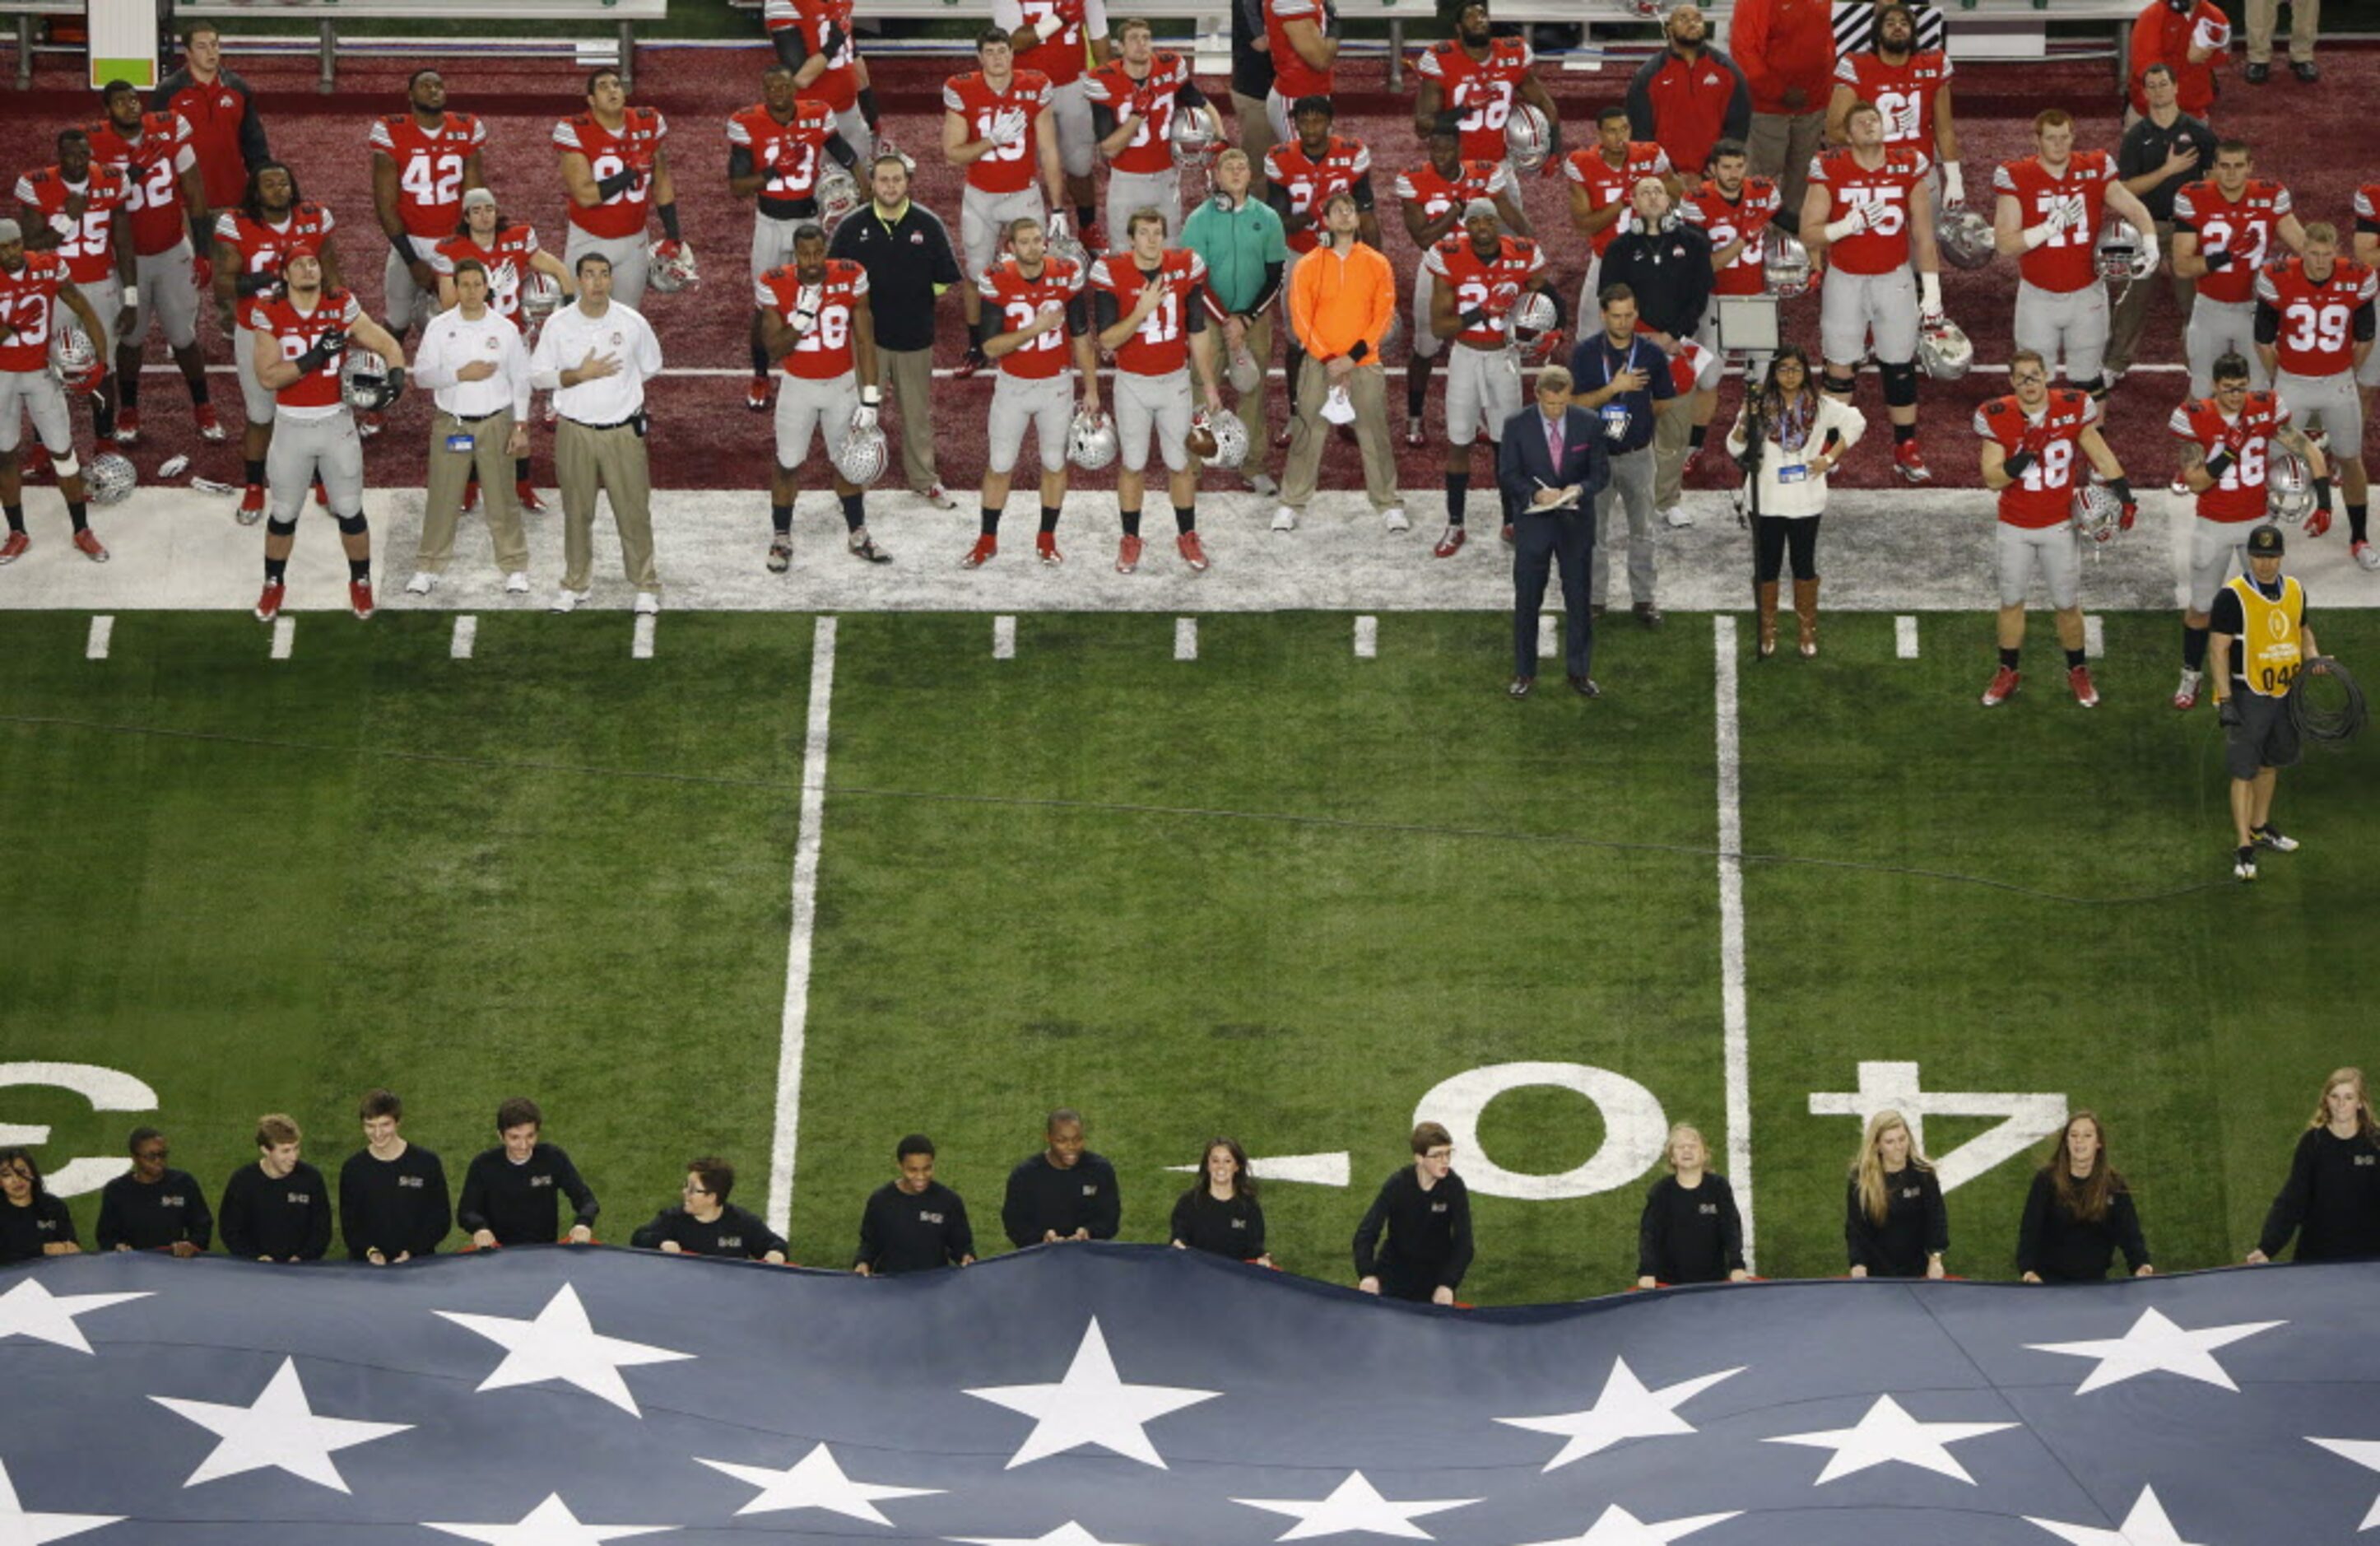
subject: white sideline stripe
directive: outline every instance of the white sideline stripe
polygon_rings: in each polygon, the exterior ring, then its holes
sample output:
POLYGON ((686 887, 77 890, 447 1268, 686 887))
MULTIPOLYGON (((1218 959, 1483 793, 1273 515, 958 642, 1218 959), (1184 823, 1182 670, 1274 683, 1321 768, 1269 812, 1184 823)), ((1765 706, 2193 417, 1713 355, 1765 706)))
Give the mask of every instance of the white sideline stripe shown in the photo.
POLYGON ((470 615, 460 615, 455 620, 452 639, 450 646, 450 658, 456 660, 471 660, 474 654, 477 628, 477 616, 470 615))
POLYGON ((1906 660, 1920 658, 1918 617, 1909 615, 1900 615, 1896 617, 1896 647, 1898 658, 1906 660))
POLYGON ((836 619, 826 615, 816 622, 795 852, 791 883, 791 916, 767 1215, 771 1229, 782 1236, 789 1231, 807 1024, 836 639, 836 619))
POLYGON ((2104 623, 2100 615, 2089 614, 2084 616, 2084 651, 2087 658, 2103 658, 2105 653, 2104 623))
POLYGON ((285 614, 276 618, 273 627, 269 658, 275 660, 285 660, 291 658, 294 647, 295 618, 285 614))
POLYGON ((1377 657, 1378 623, 1376 615, 1358 615, 1354 621, 1354 652, 1357 659, 1372 659, 1377 657))
POLYGON ((635 617, 632 643, 632 659, 643 660, 653 658, 658 619, 654 614, 639 613, 635 617))
POLYGON ((91 617, 86 646, 86 658, 90 660, 104 660, 108 658, 115 618, 111 615, 101 615, 91 617))
POLYGON ((1558 651, 1555 616, 1550 613, 1541 613, 1538 621, 1537 646, 1537 655, 1540 660, 1550 660, 1556 658, 1558 651))
POLYGON ((1012 615, 1002 615, 993 617, 992 655, 995 660, 1012 660, 1015 654, 1016 618, 1012 615))
POLYGON ((1174 634, 1174 658, 1178 661, 1196 661, 1198 657, 1198 631, 1196 618, 1182 617, 1176 619, 1174 634))
POLYGON ((1728 1175, 1742 1220, 1746 1271, 1755 1272, 1748 1068, 1748 1033, 1745 1003, 1738 699, 1736 620, 1730 614, 1714 617, 1718 833, 1728 1175))

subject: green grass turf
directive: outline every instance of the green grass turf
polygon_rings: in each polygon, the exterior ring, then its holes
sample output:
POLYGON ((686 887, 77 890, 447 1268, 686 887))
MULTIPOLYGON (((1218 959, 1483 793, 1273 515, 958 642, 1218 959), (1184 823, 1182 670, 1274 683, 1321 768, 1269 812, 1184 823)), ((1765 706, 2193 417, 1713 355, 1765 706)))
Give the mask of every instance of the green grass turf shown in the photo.
MULTIPOLYGON (((1260 1154, 1350 1151, 1354 1187, 1277 1186, 1266 1198, 1277 1256, 1293 1271, 1343 1277, 1348 1234, 1430 1086, 1481 1064, 1578 1061, 1626 1074, 1723 1150, 1710 622, 1679 615, 1658 639, 1616 627, 1598 656, 1606 700, 1503 701, 1504 624, 1475 615, 1384 617, 1378 660, 1354 661, 1344 615, 1206 617, 1197 663, 1175 663, 1164 617, 1026 615, 1014 662, 993 663, 984 617, 853 616, 841 621, 794 1236, 803 1260, 838 1265, 901 1132, 927 1129, 992 1243, 1002 1179, 1053 1102, 1077 1103, 1123 1176, 1126 1238, 1155 1239, 1204 1138, 1230 1130, 1260 1154)), ((654 661, 631 663, 620 616, 483 615, 476 661, 449 661, 445 616, 305 617, 289 663, 237 615, 124 615, 109 662, 85 662, 80 614, 0 615, 0 801, 15 841, 0 885, 8 931, 0 1060, 92 1061, 155 1085, 179 1163, 216 1188, 264 1109, 297 1114, 326 1170, 353 1148, 356 1095, 387 1081, 457 1177, 502 1095, 534 1092, 605 1199, 612 1239, 674 1195, 683 1160, 715 1148, 745 1167, 744 1202, 764 1205, 811 619, 672 614, 654 661), (245 740, 24 724, 28 715, 245 740)), ((1758 1239, 1770 1274, 1836 1272, 1849 1119, 1808 1114, 1809 1091, 1850 1089, 1860 1058, 1918 1060, 1929 1089, 2057 1090, 2105 1113, 2162 1263, 2204 1266, 2245 1251, 2322 1073, 2365 1052, 2352 969, 2380 835, 2354 800, 2363 757, 2316 757, 2285 782, 2280 818, 2310 844, 2259 882, 2153 903, 2060 902, 1877 870, 1752 864, 1745 891, 1758 1239)), ((2137 896, 2221 874, 2226 828, 2212 716, 2170 712, 2170 619, 2110 616, 2102 711, 2074 709, 2041 634, 2025 697, 1990 715, 1973 706, 1989 662, 1987 617, 1927 617, 1924 659, 1894 661, 1890 618, 1832 616, 1820 661, 1742 668, 1743 831, 1747 850, 1973 873, 2081 897, 2137 896)), ((1628 1275, 1638 1188, 1554 1203, 1482 1199, 1472 1300, 1504 1303, 1610 1290, 1628 1275)), ((1549 1174, 1582 1163, 1604 1136, 1587 1102, 1532 1090, 1488 1107, 1481 1144, 1504 1167, 1549 1174)), ((2012 1162, 1951 1196, 1954 1271, 2006 1276, 2026 1166, 2012 1162)), ((127 1122, 60 1091, 0 1091, 0 1121, 55 1125, 47 1156, 115 1152, 127 1122)), ((2380 627, 2331 614, 2325 646, 2364 659, 2380 627)), ((1937 1117, 1937 1152, 1983 1126, 1937 1117)))

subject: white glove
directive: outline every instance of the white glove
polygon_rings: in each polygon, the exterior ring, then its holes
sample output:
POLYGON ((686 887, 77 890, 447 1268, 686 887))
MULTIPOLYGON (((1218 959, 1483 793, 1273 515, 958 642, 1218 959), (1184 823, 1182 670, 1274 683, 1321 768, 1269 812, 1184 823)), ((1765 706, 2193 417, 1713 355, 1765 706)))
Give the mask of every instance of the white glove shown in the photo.
POLYGON ((2158 249, 2153 232, 2143 232, 2134 227, 2136 248, 2131 265, 2131 278, 2135 281, 2146 280, 2154 276, 2160 263, 2158 249))
POLYGON ((1960 163, 1945 161, 1942 164, 1942 184, 1945 205, 1954 206, 1964 205, 1963 179, 1960 163))
POLYGON ((1020 142, 1024 139, 1026 128, 1026 117, 1021 109, 1012 108, 1003 109, 992 118, 989 137, 993 144, 1003 147, 1020 142))
POLYGON ((2083 195, 2079 192, 2066 195, 2062 201, 2064 211, 2064 224, 2079 232, 2087 226, 2086 202, 2083 195))
POLYGON ((1045 228, 1047 238, 1051 241, 1065 240, 1071 236, 1071 218, 1064 209, 1052 209, 1048 216, 1045 228))
POLYGON ((793 326, 798 331, 807 333, 815 326, 819 310, 822 301, 822 286, 806 284, 797 290, 795 309, 791 320, 793 326))
POLYGON ((1920 273, 1918 276, 1921 294, 1921 323, 1931 325, 1939 322, 1943 314, 1939 274, 1920 273))
POLYGON ((1039 41, 1045 43, 1065 28, 1066 22, 1053 13, 1045 16, 1034 24, 1034 30, 1039 41))
POLYGON ((1052 299, 1043 301, 1037 310, 1037 317, 1045 321, 1063 317, 1066 310, 1064 303, 1052 299))
POLYGON ((871 406, 863 405, 854 410, 850 428, 855 432, 863 432, 875 428, 878 422, 878 409, 871 406))

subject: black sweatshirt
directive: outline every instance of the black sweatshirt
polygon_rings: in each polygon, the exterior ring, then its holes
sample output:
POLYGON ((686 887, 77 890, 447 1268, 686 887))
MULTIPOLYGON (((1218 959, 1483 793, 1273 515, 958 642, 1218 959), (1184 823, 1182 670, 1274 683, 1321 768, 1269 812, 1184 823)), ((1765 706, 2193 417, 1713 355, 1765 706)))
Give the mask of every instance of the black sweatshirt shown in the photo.
POLYGON ((1865 1267, 1870 1276, 1914 1278, 1925 1277, 1928 1255, 1947 1251, 1949 1241, 1947 1216, 1938 1180, 1934 1173, 1909 1165, 1896 1175, 1887 1174, 1888 1214, 1882 1224, 1873 1223, 1861 1203, 1856 1174, 1848 1182, 1845 1233, 1850 1265, 1865 1267))
POLYGON ((957 1265, 974 1254, 973 1236, 965 1202, 957 1192, 935 1180, 918 1194, 907 1193, 895 1182, 887 1182, 871 1194, 864 1209, 855 1265, 866 1265, 872 1273, 886 1274, 929 1271, 957 1265))
POLYGON ((540 1141, 526 1163, 512 1164, 501 1145, 482 1151, 471 1160, 455 1221, 467 1234, 488 1228, 501 1245, 552 1244, 566 1231, 559 1226, 560 1197, 566 1196, 574 1210, 573 1223, 591 1225, 601 1211, 599 1202, 563 1149, 540 1141))
POLYGON ((1045 1150, 1016 1164, 1008 1179, 1002 1215, 1004 1231, 1017 1248, 1044 1242, 1045 1232, 1053 1231, 1062 1239, 1084 1228, 1094 1240, 1114 1239, 1120 1225, 1120 1193, 1111 1163, 1095 1152, 1084 1150, 1071 1168, 1061 1169, 1051 1163, 1045 1150))
POLYGON ((638 1248, 657 1249, 666 1241, 674 1241, 686 1253, 760 1260, 772 1251, 789 1256, 788 1246, 759 1217, 737 1205, 724 1204, 719 1217, 707 1223, 696 1219, 683 1205, 666 1208, 633 1233, 630 1243, 638 1248))
POLYGON ((1467 1190, 1458 1175, 1451 1172, 1427 1191, 1422 1190, 1415 1167, 1409 1165, 1392 1174, 1384 1183, 1354 1237, 1354 1260, 1358 1277, 1379 1277, 1384 1294, 1427 1300, 1436 1287, 1457 1288, 1473 1259, 1474 1246, 1467 1190), (1388 1239, 1380 1243, 1384 1224, 1388 1239))
POLYGON ((452 1229, 453 1218, 450 1195, 442 1163, 436 1153, 411 1142, 395 1161, 380 1162, 366 1148, 351 1155, 342 1168, 339 1191, 340 1225, 350 1260, 364 1260, 375 1247, 390 1260, 406 1252, 416 1258, 433 1254, 452 1229))
POLYGON ((198 1183, 186 1172, 168 1168, 155 1184, 142 1183, 130 1172, 115 1177, 103 1187, 96 1233, 98 1249, 111 1252, 120 1245, 137 1250, 164 1248, 186 1239, 203 1252, 212 1244, 215 1221, 198 1183))
POLYGON ((1188 1248, 1241 1260, 1254 1260, 1266 1253, 1263 1211, 1256 1199, 1236 1188, 1230 1200, 1217 1200, 1203 1181, 1183 1194, 1172 1210, 1170 1239, 1188 1248))
POLYGON ((61 1243, 79 1243, 68 1208, 64 1199, 43 1191, 21 1207, 0 1198, 0 1262, 12 1262, 38 1259, 45 1254, 45 1246, 61 1243))
POLYGON ((1648 1191, 1640 1221, 1638 1275, 1671 1284, 1723 1282, 1743 1266, 1741 1216, 1726 1176, 1706 1171, 1694 1189, 1682 1187, 1674 1175, 1662 1176, 1648 1191))
POLYGON ((2322 1126, 2308 1129, 2297 1146, 2289 1177, 2272 1205, 2259 1244, 2266 1257, 2277 1257, 2294 1234, 2297 1237, 2296 1261, 2348 1260, 2380 1255, 2380 1147, 2369 1134, 2341 1139, 2322 1126))
POLYGON ((2059 1201, 2053 1174, 2046 1167, 2035 1173, 2021 1221, 2017 1264, 2021 1272, 2033 1272, 2046 1282, 2104 1281, 2116 1251, 2120 1248, 2131 1272, 2151 1262, 2131 1196, 2118 1177, 2105 1214, 2095 1222, 2080 1219, 2059 1201))
POLYGON ((221 1239, 226 1254, 248 1260, 320 1260, 332 1244, 333 1218, 327 1182, 316 1168, 300 1160, 286 1177, 276 1179, 266 1175, 259 1163, 246 1164, 234 1173, 225 1188, 219 1211, 221 1239))

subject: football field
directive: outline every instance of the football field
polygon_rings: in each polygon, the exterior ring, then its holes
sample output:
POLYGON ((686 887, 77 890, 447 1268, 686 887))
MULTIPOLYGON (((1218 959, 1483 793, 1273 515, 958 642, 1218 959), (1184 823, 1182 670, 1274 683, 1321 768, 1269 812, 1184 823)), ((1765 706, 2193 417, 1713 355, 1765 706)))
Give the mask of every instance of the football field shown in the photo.
MULTIPOLYGON (((741 1167, 740 1201, 785 1213, 800 1260, 847 1263, 859 1205, 905 1131, 930 1132, 991 1248, 1002 1180, 1053 1103, 1078 1105, 1123 1180, 1125 1238, 1161 1239, 1178 1175, 1217 1132, 1287 1166, 1265 1194, 1277 1258, 1292 1271, 1343 1281, 1351 1229, 1418 1112, 1454 1125, 1478 1202, 1479 1259, 1464 1297, 1497 1304, 1614 1291, 1633 1273, 1634 1218, 1667 1122, 1694 1121, 1749 1187, 1758 1268, 1772 1277, 1840 1272, 1841 1175, 1866 1105, 1913 1105, 1952 1174, 1953 1271, 2007 1277, 2030 1159, 2070 1106, 2102 1112, 2162 1266, 2208 1266, 2245 1253, 2323 1073, 2369 1056, 2369 1021, 2353 978, 2380 852, 2359 755, 2315 755, 2286 782, 2278 817, 2307 842, 2248 889, 2228 881, 2217 732, 2164 705, 2170 615, 2109 614, 2104 675, 2134 686, 2089 715, 2043 688, 1992 715, 1972 703, 1987 617, 1925 615, 1912 660, 1890 614, 1830 616, 1821 661, 1750 662, 1729 618, 1677 614, 1659 636, 1613 628, 1597 659, 1604 700, 1501 698, 1507 623, 1472 612, 1378 616, 1365 656, 1345 613, 1207 615, 1041 614, 1015 617, 1004 660, 984 615, 669 614, 651 659, 631 661, 619 614, 481 615, 464 659, 449 615, 308 617, 279 662, 252 621, 228 612, 123 614, 96 660, 88 613, 0 614, 0 802, 10 830, 1 1122, 50 1127, 43 1156, 115 1156, 129 1123, 156 1119, 209 1188, 247 1158, 256 1113, 292 1112, 326 1170, 355 1146, 357 1095, 387 1083, 456 1176, 504 1095, 534 1093, 602 1197, 611 1240, 674 1196, 684 1161, 715 1150, 741 1167), (131 1076, 155 1112, 107 1111, 27 1065, 85 1065, 131 1076), (794 910, 806 742, 818 725, 814 907, 794 910), (1728 820, 1741 821, 1740 917, 1719 850, 1728 820)), ((2367 614, 2328 614, 2324 646, 2353 661, 2380 643, 2367 614)))

